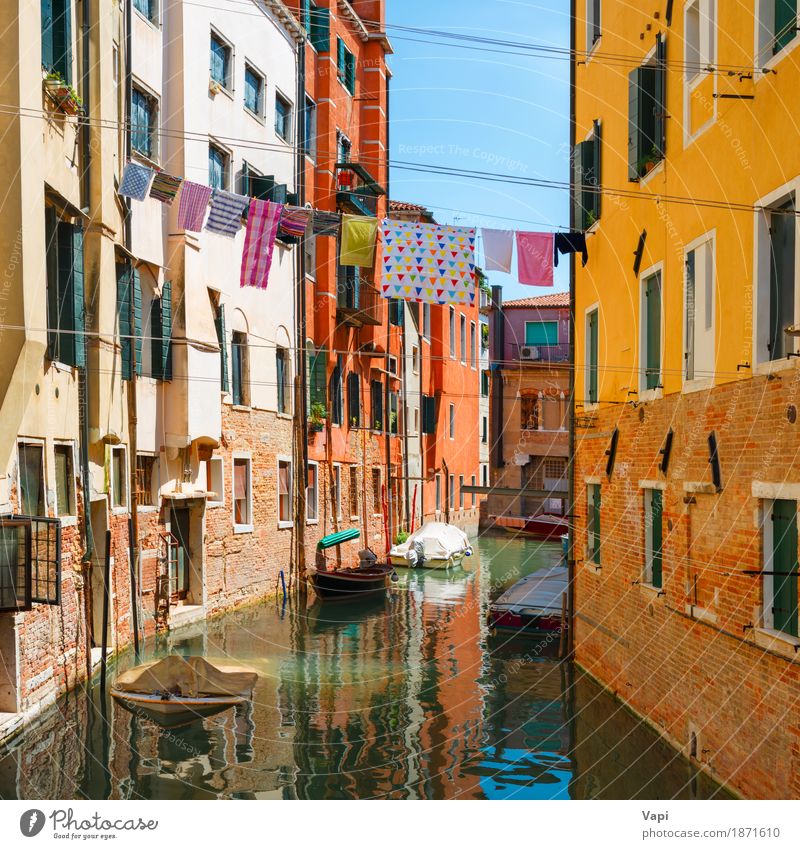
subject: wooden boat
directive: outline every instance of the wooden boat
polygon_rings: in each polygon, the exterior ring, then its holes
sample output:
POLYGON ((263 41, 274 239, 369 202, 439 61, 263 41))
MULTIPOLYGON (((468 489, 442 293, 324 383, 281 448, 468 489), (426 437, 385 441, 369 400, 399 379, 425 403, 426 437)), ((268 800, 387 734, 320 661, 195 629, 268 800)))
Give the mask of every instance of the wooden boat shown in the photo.
POLYGON ((152 720, 166 727, 175 727, 214 715, 248 701, 257 681, 257 672, 242 666, 214 666, 203 658, 173 655, 166 658, 138 666, 119 676, 110 690, 112 697, 122 706, 133 713, 152 720))
POLYGON ((491 628, 516 631, 537 632, 548 632, 559 631, 562 626, 562 608, 568 588, 568 569, 562 564, 535 572, 518 581, 489 606, 488 623, 491 628))
POLYGON ((360 566, 353 568, 328 568, 322 552, 327 549, 358 538, 361 534, 356 528, 322 537, 317 546, 317 564, 310 576, 310 580, 318 597, 322 600, 339 599, 352 599, 385 592, 395 571, 391 564, 376 562, 377 558, 368 548, 359 553, 361 559, 360 566))
POLYGON ((531 536, 537 539, 548 540, 555 540, 568 532, 569 528, 568 517, 552 514, 542 513, 523 519, 520 527, 506 526, 506 530, 516 534, 523 534, 531 536))

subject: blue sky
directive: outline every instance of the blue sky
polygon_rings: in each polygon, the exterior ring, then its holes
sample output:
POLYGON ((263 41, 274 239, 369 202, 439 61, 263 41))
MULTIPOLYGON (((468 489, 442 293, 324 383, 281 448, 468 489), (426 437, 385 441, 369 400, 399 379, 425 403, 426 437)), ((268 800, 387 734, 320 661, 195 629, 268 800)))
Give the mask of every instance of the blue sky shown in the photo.
MULTIPOLYGON (((486 52, 418 42, 407 39, 436 40, 388 28, 395 53, 389 61, 392 70, 390 159, 409 162, 560 180, 569 179, 569 62, 564 58, 544 58, 486 52)), ((568 224, 568 193, 564 191, 410 172, 393 167, 391 175, 391 198, 428 205, 441 223, 532 230, 561 229, 568 224)), ((569 0, 387 0, 387 23, 569 47, 569 0)), ((550 290, 519 285, 513 275, 491 272, 490 283, 504 285, 504 299, 542 294, 550 290)), ((556 289, 567 289, 567 262, 556 268, 556 289)))

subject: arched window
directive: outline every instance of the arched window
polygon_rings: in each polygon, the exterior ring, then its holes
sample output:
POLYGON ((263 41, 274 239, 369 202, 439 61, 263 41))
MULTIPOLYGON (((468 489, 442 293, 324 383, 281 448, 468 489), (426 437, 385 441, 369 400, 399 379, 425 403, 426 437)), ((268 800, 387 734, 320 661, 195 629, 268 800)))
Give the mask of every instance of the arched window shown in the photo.
POLYGON ((343 357, 339 355, 336 365, 333 370, 330 381, 331 417, 331 423, 339 425, 342 423, 343 411, 343 357))

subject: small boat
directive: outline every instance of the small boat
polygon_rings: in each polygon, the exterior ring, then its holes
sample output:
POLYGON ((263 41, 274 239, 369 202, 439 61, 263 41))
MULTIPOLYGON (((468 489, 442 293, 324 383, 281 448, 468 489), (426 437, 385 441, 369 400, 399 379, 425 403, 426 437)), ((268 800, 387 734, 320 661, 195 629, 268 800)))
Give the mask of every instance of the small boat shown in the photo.
POLYGON ((166 727, 174 727, 212 716, 250 700, 258 677, 255 671, 243 666, 216 666, 201 657, 187 657, 172 655, 165 658, 138 666, 120 675, 111 688, 111 696, 132 713, 144 716, 166 727))
POLYGON ((375 555, 369 548, 359 552, 359 566, 354 568, 328 568, 323 554, 324 550, 358 538, 361 534, 356 528, 322 537, 317 546, 317 562, 314 569, 310 571, 310 580, 318 597, 322 600, 337 599, 354 599, 384 592, 389 587, 391 579, 396 577, 393 566, 388 563, 378 563, 375 555))
POLYGON ((554 514, 541 513, 524 519, 522 527, 514 529, 517 533, 529 535, 541 540, 553 540, 562 537, 569 529, 568 517, 554 514))
POLYGON ((521 579, 489 606, 488 623, 491 628, 531 632, 550 632, 559 631, 562 626, 562 612, 564 601, 568 588, 568 569, 562 564, 538 571, 521 579))
POLYGON ((447 569, 459 565, 465 556, 471 556, 472 550, 469 539, 465 533, 454 525, 437 522, 427 522, 407 538, 405 542, 394 546, 389 552, 389 559, 391 563, 411 568, 447 569))

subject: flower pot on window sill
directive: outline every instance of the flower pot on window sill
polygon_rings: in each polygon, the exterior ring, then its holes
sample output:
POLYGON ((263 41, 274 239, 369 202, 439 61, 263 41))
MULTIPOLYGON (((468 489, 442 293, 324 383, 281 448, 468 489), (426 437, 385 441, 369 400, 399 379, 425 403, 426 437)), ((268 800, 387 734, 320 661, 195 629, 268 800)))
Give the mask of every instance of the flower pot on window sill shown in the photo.
POLYGON ((220 93, 222 89, 222 85, 218 82, 210 78, 209 85, 209 92, 213 97, 220 93))
POLYGON ((71 87, 60 80, 46 79, 44 82, 44 88, 47 95, 57 108, 67 114, 76 115, 82 111, 81 103, 80 99, 71 87))
POLYGON ((312 422, 314 421, 308 423, 308 429, 310 434, 314 434, 322 432, 324 429, 324 422, 312 422))

